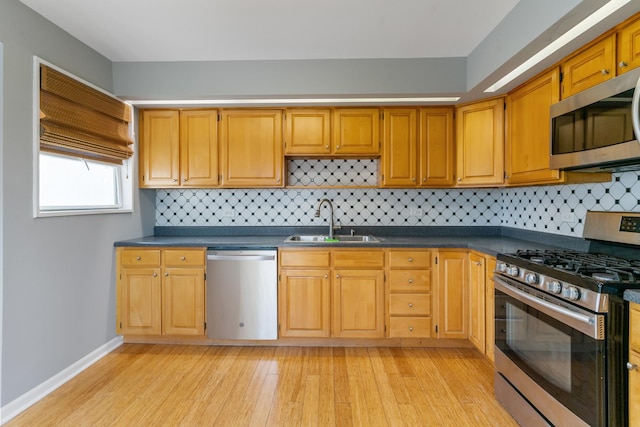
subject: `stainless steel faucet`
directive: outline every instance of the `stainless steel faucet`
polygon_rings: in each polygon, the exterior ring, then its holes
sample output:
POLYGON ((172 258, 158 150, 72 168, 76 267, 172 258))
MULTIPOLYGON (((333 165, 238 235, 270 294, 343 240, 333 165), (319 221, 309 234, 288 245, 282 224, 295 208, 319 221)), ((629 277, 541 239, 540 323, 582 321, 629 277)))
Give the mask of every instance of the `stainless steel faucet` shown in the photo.
POLYGON ((322 206, 325 201, 328 205, 330 209, 329 228, 329 239, 333 239, 334 237, 334 214, 332 202, 328 199, 321 199, 318 205, 314 216, 317 217, 321 216, 320 215, 320 211, 322 206))

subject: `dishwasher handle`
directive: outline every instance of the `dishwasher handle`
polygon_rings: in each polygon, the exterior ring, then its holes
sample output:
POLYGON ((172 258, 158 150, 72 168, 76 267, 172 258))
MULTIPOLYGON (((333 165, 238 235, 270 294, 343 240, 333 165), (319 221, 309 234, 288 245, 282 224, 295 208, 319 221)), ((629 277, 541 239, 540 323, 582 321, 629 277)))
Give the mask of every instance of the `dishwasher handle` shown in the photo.
POLYGON ((207 254, 207 260, 222 261, 272 261, 276 259, 274 255, 222 255, 207 254))

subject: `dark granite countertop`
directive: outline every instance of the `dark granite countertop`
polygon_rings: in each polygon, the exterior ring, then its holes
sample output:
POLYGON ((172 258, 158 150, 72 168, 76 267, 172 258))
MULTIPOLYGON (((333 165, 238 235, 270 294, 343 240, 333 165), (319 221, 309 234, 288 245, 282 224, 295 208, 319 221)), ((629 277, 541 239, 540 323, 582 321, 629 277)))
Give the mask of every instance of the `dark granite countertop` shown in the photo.
POLYGON ((199 247, 222 250, 237 249, 259 249, 292 247, 389 248, 397 247, 418 248, 468 248, 494 256, 499 253, 514 252, 519 249, 549 249, 584 247, 584 241, 580 239, 539 233, 525 232, 520 233, 506 232, 500 227, 356 227, 357 234, 371 234, 381 241, 368 243, 353 243, 299 242, 285 243, 284 241, 290 234, 323 234, 327 229, 304 227, 299 228, 281 227, 264 227, 258 228, 238 227, 218 228, 182 227, 156 227, 156 235, 147 237, 115 242, 115 246, 160 247, 170 246, 199 247))
POLYGON ((630 302, 640 304, 640 290, 625 290, 624 295, 624 299, 630 302))

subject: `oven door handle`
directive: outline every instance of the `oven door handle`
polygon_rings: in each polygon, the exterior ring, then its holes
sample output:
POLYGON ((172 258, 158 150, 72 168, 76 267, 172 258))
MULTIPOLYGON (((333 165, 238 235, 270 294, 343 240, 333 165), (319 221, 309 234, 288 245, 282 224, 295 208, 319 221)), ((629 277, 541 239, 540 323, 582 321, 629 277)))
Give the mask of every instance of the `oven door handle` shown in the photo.
POLYGON ((495 289, 500 291, 512 297, 517 300, 526 304, 541 312, 546 314, 559 321, 595 339, 600 340, 604 340, 604 316, 593 314, 582 314, 552 303, 531 295, 512 286, 498 276, 494 276, 495 289))

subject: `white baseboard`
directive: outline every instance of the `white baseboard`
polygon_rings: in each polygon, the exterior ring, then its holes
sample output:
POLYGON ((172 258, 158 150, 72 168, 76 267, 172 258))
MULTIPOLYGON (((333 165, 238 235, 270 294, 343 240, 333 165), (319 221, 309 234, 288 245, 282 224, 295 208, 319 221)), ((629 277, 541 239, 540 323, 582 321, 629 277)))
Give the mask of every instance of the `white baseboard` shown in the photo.
POLYGON ((0 425, 4 424, 15 417, 28 408, 42 399, 49 394, 105 356, 123 343, 123 338, 118 336, 95 350, 76 362, 57 374, 1 408, 0 411, 0 425))

